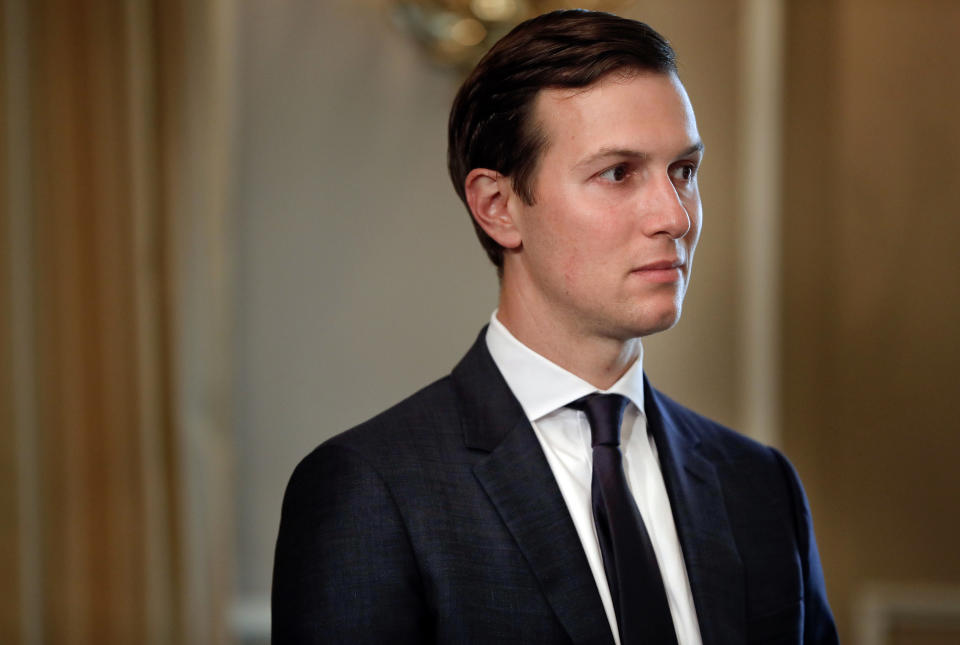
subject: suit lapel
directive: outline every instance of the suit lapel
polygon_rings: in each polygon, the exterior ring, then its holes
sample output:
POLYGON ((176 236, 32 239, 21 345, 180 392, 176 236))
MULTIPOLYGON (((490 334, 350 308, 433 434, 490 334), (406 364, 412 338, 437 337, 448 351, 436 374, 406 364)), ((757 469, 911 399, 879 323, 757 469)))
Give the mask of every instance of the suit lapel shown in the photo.
POLYGON ((531 427, 525 421, 517 424, 493 453, 475 467, 474 472, 524 555, 539 582, 544 594, 574 643, 613 643, 605 612, 580 542, 552 473, 531 427))
POLYGON ((671 505, 689 579, 704 645, 745 642, 746 634, 745 617, 744 574, 741 560, 737 551, 722 495, 722 490, 714 465, 700 454, 698 436, 689 428, 681 428, 671 415, 669 409, 671 403, 645 383, 645 405, 649 426, 656 442, 660 463, 671 505))
POLYGON ((484 328, 474 346, 452 373, 459 395, 466 447, 490 453, 473 468, 475 475, 529 564, 547 600, 575 644, 613 645, 613 640, 596 585, 568 510, 533 430, 486 349, 484 328))

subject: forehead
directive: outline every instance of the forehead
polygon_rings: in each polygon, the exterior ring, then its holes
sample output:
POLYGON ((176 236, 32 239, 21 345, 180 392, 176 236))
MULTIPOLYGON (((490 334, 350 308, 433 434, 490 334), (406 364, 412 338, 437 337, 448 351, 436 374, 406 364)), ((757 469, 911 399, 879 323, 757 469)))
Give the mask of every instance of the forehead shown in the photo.
POLYGON ((637 71, 611 73, 585 88, 550 88, 542 90, 537 95, 534 108, 534 120, 546 138, 548 151, 575 155, 606 147, 623 147, 650 154, 661 153, 668 154, 674 149, 683 150, 699 140, 694 112, 685 90, 675 74, 637 71))

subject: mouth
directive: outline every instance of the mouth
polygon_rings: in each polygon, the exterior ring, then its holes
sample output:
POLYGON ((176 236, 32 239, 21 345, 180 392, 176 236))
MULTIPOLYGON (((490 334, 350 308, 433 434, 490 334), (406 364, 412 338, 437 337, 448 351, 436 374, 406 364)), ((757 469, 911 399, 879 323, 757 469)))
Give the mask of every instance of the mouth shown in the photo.
POLYGON ((632 273, 642 278, 651 282, 666 283, 674 282, 680 280, 682 276, 682 270, 686 263, 680 257, 676 257, 650 262, 633 270, 632 273))
POLYGON ((683 260, 679 258, 674 258, 672 259, 668 259, 652 262, 635 269, 635 271, 648 271, 665 270, 681 268, 685 264, 683 260))

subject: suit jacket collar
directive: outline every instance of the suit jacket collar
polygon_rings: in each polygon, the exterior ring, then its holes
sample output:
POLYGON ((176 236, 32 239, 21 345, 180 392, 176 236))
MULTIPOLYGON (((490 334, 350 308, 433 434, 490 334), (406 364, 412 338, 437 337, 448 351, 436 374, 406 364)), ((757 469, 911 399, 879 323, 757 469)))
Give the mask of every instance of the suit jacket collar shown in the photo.
POLYGON ((486 326, 484 326, 472 347, 452 372, 453 383, 458 392, 465 444, 469 448, 492 452, 519 422, 527 421, 522 407, 513 395, 494 362, 485 345, 486 326))
MULTIPOLYGON (((565 503, 529 422, 486 349, 484 327, 474 345, 453 371, 452 378, 459 395, 465 446, 489 453, 473 470, 528 562, 556 614, 574 643, 614 643, 588 563, 565 503)), ((715 466, 702 453, 700 427, 679 418, 671 411, 680 408, 645 382, 645 405, 649 431, 653 433, 690 581, 704 645, 744 642, 746 635, 742 565, 732 535, 715 466)))

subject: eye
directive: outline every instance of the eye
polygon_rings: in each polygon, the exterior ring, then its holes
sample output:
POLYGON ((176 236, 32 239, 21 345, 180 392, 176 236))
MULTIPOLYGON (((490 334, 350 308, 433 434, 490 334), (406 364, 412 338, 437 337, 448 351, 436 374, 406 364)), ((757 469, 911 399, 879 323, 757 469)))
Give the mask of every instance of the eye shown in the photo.
POLYGON ((698 168, 696 164, 692 163, 684 163, 671 170, 671 176, 676 180, 687 183, 692 182, 696 177, 698 168))
POLYGON ((620 183, 624 181, 629 174, 629 170, 626 164, 618 164, 605 170, 597 176, 601 178, 614 183, 620 183))

